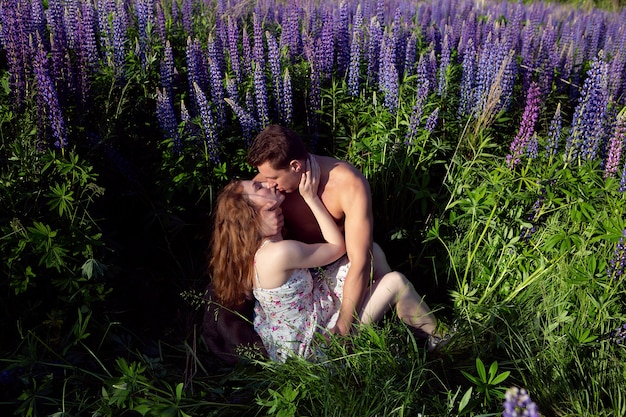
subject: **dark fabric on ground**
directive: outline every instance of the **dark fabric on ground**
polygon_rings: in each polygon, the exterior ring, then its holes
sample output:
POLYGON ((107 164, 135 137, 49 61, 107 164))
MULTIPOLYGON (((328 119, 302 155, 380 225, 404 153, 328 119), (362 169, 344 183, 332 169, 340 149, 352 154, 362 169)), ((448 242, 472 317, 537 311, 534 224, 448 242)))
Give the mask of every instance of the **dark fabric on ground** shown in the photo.
POLYGON ((202 330, 202 336, 209 350, 218 358, 228 364, 235 364, 242 358, 241 352, 246 349, 255 351, 267 358, 268 355, 260 337, 255 331, 252 323, 254 300, 248 300, 243 305, 230 309, 223 307, 214 301, 212 285, 208 285, 206 295, 207 307, 203 317, 202 330))

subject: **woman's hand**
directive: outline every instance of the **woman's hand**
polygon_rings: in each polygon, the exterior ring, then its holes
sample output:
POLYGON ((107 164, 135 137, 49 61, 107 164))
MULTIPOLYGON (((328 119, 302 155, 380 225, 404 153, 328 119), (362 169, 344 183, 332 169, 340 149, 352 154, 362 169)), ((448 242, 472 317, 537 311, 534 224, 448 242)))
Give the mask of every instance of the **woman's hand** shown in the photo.
POLYGON ((299 192, 306 201, 311 201, 318 197, 317 193, 318 189, 320 174, 320 168, 316 158, 310 155, 305 164, 305 170, 302 174, 299 186, 299 192))

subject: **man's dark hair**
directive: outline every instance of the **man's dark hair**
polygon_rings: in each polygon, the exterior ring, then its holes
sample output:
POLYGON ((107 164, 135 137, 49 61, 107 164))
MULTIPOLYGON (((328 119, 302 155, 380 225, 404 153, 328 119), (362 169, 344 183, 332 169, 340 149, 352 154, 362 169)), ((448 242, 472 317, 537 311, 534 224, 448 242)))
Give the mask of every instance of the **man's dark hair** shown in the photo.
POLYGON ((247 162, 252 166, 257 167, 267 162, 275 169, 287 169, 291 160, 306 160, 308 156, 308 151, 303 141, 297 133, 288 128, 277 125, 270 125, 257 135, 248 151, 247 158, 247 162))

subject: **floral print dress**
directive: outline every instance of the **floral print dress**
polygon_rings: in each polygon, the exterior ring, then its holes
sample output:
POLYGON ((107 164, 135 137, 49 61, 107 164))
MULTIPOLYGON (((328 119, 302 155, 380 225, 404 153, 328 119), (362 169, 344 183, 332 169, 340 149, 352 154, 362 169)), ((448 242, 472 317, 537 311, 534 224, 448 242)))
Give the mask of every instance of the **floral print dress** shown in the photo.
POLYGON ((310 359, 320 355, 312 345, 315 331, 334 327, 340 309, 344 283, 349 265, 345 256, 324 268, 295 270, 286 283, 279 287, 271 289, 262 289, 257 275, 256 280, 256 288, 252 291, 256 300, 254 311, 254 328, 261 338, 272 360, 284 362, 289 356, 296 355, 310 359))

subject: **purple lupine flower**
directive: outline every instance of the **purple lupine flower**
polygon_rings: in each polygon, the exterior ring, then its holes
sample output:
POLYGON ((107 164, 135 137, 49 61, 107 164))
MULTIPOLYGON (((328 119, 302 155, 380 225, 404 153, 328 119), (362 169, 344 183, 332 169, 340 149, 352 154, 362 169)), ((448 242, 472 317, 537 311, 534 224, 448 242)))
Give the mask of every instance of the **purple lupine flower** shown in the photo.
POLYGON ((262 23, 257 13, 253 13, 253 42, 252 57, 256 65, 256 66, 260 66, 261 71, 265 71, 265 52, 263 42, 263 30, 262 23))
POLYGON ((257 121, 252 114, 244 109, 232 99, 226 97, 225 101, 231 108, 235 114, 239 121, 242 128, 242 135, 246 143, 246 144, 250 144, 253 138, 255 133, 258 131, 259 127, 258 121, 257 121))
POLYGON ((423 111, 423 105, 427 97, 429 90, 429 83, 426 79, 419 87, 417 93, 416 98, 409 121, 409 125, 407 131, 405 140, 405 144, 412 145, 418 132, 418 128, 421 122, 421 118, 423 111))
POLYGON ((438 121, 439 111, 439 107, 437 107, 429 116, 426 121, 425 126, 425 130, 430 133, 432 133, 438 121))
POLYGON ((360 75, 361 69, 361 51, 363 39, 363 35, 361 7, 358 5, 353 26, 352 39, 350 50, 350 62, 348 72, 348 91, 350 96, 358 96, 359 92, 360 75))
POLYGON ((536 132, 534 132, 527 144, 526 147, 526 152, 527 156, 531 159, 534 159, 538 157, 538 140, 536 132))
POLYGON ((470 38, 467 43, 463 57, 462 66, 462 76, 461 83, 460 102, 458 112, 460 116, 470 115, 475 105, 473 93, 477 67, 476 56, 476 51, 474 45, 473 39, 470 38))
MULTIPOLYGON (((184 32, 189 36, 194 36, 193 17, 193 0, 182 0, 182 6, 181 15, 183 26, 184 32)), ((171 3, 177 3, 175 0, 171 3)))
POLYGON ((91 76, 96 70, 98 66, 98 50, 95 32, 96 23, 95 10, 91 3, 87 2, 82 4, 77 16, 76 32, 76 53, 78 65, 77 71, 78 80, 78 84, 80 91, 80 99, 83 104, 87 102, 91 76))
POLYGON ((167 94, 171 97, 173 96, 174 65, 174 61, 173 50, 169 40, 166 40, 163 57, 160 64, 160 71, 161 85, 167 94))
POLYGON ((374 16, 371 20, 369 27, 369 38, 367 56, 368 54, 367 60, 368 64, 367 71, 367 76, 369 81, 373 82, 377 79, 380 50, 383 34, 383 30, 380 22, 374 16))
POLYGON ((282 91, 282 87, 283 81, 281 73, 280 53, 278 48, 278 44, 274 36, 268 31, 265 32, 268 49, 268 62, 272 78, 273 96, 274 96, 275 108, 276 113, 281 113, 280 102, 283 96, 282 91))
POLYGON ((609 141, 604 176, 605 178, 612 177, 616 174, 619 164, 624 146, 626 143, 626 114, 623 109, 618 115, 616 119, 612 135, 609 141))
POLYGON ((166 27, 167 27, 165 14, 163 9, 162 2, 158 1, 155 2, 156 14, 156 23, 155 28, 158 35, 159 43, 164 44, 167 37, 167 31, 166 27))
POLYGON ((0 12, 0 18, 3 24, 0 26, 1 40, 1 44, 6 54, 6 59, 8 67, 9 79, 9 85, 13 101, 16 107, 19 107, 24 101, 27 95, 27 81, 32 59, 28 55, 29 47, 28 43, 29 35, 25 26, 25 22, 21 17, 25 6, 20 2, 5 2, 0 12))
POLYGON ((211 98, 217 114, 217 125, 219 129, 224 126, 226 119, 224 101, 223 73, 220 67, 217 48, 215 43, 211 34, 210 33, 207 43, 207 58, 211 98))
POLYGON ((165 88, 161 89, 157 89, 157 98, 156 103, 157 107, 156 112, 158 121, 161 128, 165 134, 165 139, 171 139, 173 143, 175 153, 179 153, 181 149, 181 142, 178 133, 178 125, 171 97, 165 88))
POLYGON ((527 390, 523 388, 512 387, 505 392, 505 400, 503 404, 504 409, 502 413, 502 417, 516 417, 520 416, 537 417, 541 417, 537 406, 531 399, 527 390))
POLYGON ((534 132, 536 122, 539 116, 541 96, 540 95, 540 88, 538 84, 532 82, 528 91, 525 108, 518 133, 510 145, 510 152, 506 158, 508 168, 512 168, 519 163, 524 150, 528 142, 531 138, 534 132))
POLYGON ((112 35, 113 59, 112 65, 115 70, 117 76, 123 76, 123 68, 125 64, 126 50, 126 41, 127 43, 126 34, 125 15, 123 11, 123 7, 116 7, 117 10, 111 11, 112 15, 112 35))
POLYGON ((282 103, 282 109, 281 116, 283 124, 287 126, 291 125, 292 121, 293 111, 293 104, 291 79, 290 77, 288 68, 286 68, 283 79, 283 86, 282 90, 283 96, 281 101, 282 103))
POLYGON ((379 78, 379 88, 384 94, 384 103, 388 110, 394 115, 398 107, 399 82, 398 75, 395 64, 395 53, 392 40, 389 36, 384 36, 381 48, 379 78))
POLYGON ((240 83, 243 81, 240 64, 238 48, 238 30, 236 22, 229 16, 227 21, 228 47, 230 61, 230 65, 233 72, 238 83, 240 83))
POLYGON ((258 119, 263 127, 269 123, 269 113, 267 92, 265 74, 262 64, 254 61, 254 88, 257 112, 258 119))
POLYGON ((50 76, 47 56, 47 52, 44 48, 40 38, 37 35, 36 43, 33 47, 33 57, 34 55, 33 68, 38 96, 42 100, 39 109, 39 114, 47 118, 52 130, 52 134, 55 140, 54 145, 63 150, 67 145, 67 135, 65 122, 59 102, 57 92, 50 76))
POLYGON ((335 50, 334 27, 334 19, 331 11, 327 11, 323 18, 320 38, 319 36, 316 41, 316 60, 324 77, 329 77, 333 70, 335 50))
POLYGON ((395 62, 397 73, 400 75, 404 73, 405 45, 405 39, 406 37, 403 30, 402 21, 402 10, 400 7, 396 7, 393 21, 391 29, 392 33, 392 37, 393 47, 394 48, 396 61, 395 62))
POLYGON ((417 55, 417 44, 418 40, 415 32, 412 32, 410 37, 407 40, 405 48, 404 73, 404 77, 410 77, 414 73, 417 55))
POLYGON ((614 330, 609 333, 608 337, 610 341, 611 342, 617 345, 621 346, 626 345, 626 323, 624 323, 624 324, 618 327, 614 330))
POLYGON ((280 41, 281 47, 287 47, 291 58, 301 55, 302 50, 302 41, 300 35, 299 25, 301 10, 296 2, 289 2, 286 21, 286 24, 283 25, 283 29, 280 41))
POLYGON ((153 0, 136 0, 135 4, 135 8, 137 20, 138 32, 138 53, 142 67, 145 70, 148 64, 147 59, 148 50, 150 43, 148 32, 148 25, 152 25, 154 20, 153 7, 153 0))
POLYGON ((239 103, 239 99, 238 84, 236 80, 231 78, 226 73, 225 80, 225 85, 227 97, 234 101, 235 103, 239 103))
POLYGON ((215 123, 207 98, 196 82, 193 86, 202 124, 202 130, 204 135, 208 158, 213 162, 216 163, 220 162, 217 142, 217 136, 215 123))
POLYGON ((438 87, 437 92, 439 96, 445 97, 447 90, 447 80, 446 76, 448 69, 450 65, 451 53, 451 47, 450 43, 451 31, 450 27, 446 25, 445 33, 442 46, 441 53, 440 63, 439 68, 439 74, 438 87))
POLYGON ((609 279, 616 280, 620 279, 624 273, 624 269, 626 265, 626 250, 625 243, 626 233, 626 229, 622 230, 622 235, 617 243, 608 267, 607 272, 609 279))
POLYGON ((246 26, 243 26, 242 39, 242 70, 243 74, 252 74, 252 62, 253 58, 252 55, 252 51, 250 42, 250 38, 247 32, 246 26))
POLYGON ((593 62, 585 80, 578 103, 575 109, 569 136, 567 140, 565 152, 566 161, 570 162, 578 158, 585 160, 591 160, 595 157, 604 134, 604 125, 608 102, 608 65, 603 61, 602 56, 598 56, 593 62))
POLYGON ((558 151, 559 143, 561 134, 562 124, 561 107, 561 103, 558 103, 555 113, 551 121, 548 134, 548 139, 546 147, 546 156, 549 157, 556 155, 558 151))
POLYGON ((350 60, 350 43, 349 20, 348 2, 346 0, 342 0, 339 6, 339 20, 335 26, 336 34, 335 33, 337 50, 337 69, 340 76, 343 77, 347 70, 350 60))

